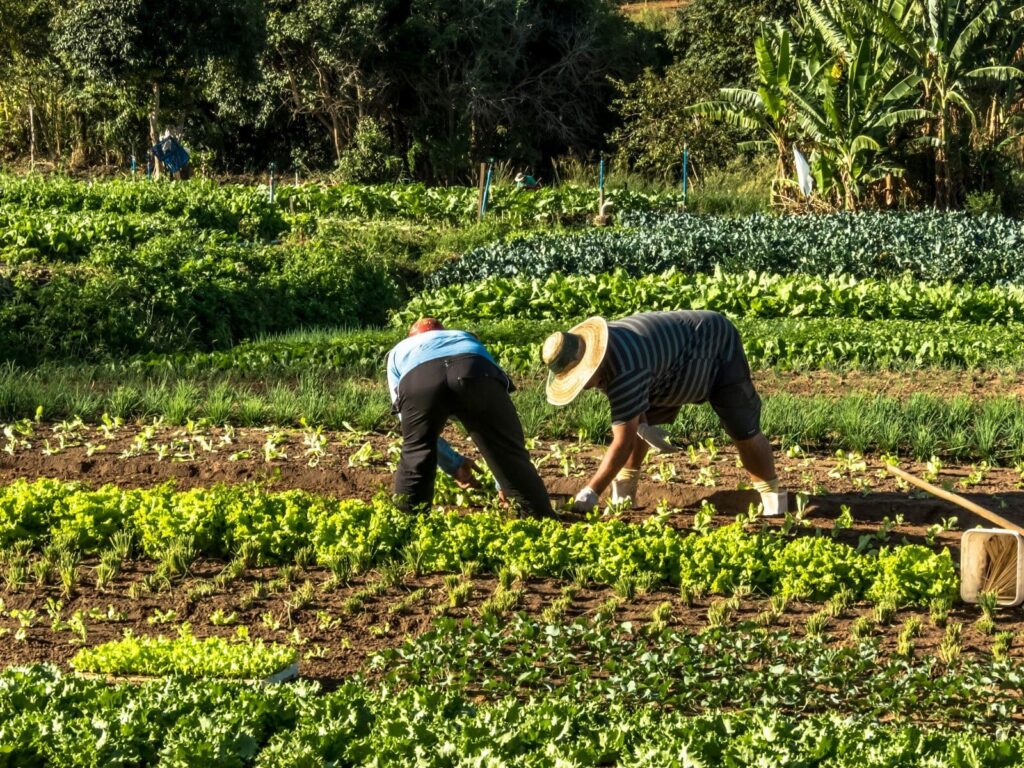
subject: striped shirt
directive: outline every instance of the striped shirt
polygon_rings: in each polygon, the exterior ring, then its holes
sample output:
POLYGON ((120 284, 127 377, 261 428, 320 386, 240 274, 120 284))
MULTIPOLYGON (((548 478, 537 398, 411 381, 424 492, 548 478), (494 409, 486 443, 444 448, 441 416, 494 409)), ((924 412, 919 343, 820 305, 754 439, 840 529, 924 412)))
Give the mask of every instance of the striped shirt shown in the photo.
POLYGON ((679 311, 642 313, 608 323, 609 336, 603 387, 611 406, 612 424, 623 424, 653 408, 703 402, 708 398, 721 363, 727 362, 742 349, 738 333, 730 321, 716 311, 679 311))

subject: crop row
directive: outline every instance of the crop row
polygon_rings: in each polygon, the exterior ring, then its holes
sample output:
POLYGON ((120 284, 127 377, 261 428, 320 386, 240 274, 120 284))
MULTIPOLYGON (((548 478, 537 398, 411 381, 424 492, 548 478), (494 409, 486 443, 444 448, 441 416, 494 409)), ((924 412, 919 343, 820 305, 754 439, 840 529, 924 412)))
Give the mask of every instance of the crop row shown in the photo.
POLYGON ((973 217, 960 213, 868 213, 813 216, 752 216, 743 218, 684 215, 632 217, 625 227, 563 235, 537 234, 479 248, 440 269, 431 278, 434 287, 471 282, 497 276, 544 277, 552 273, 589 274, 613 272, 617 267, 634 276, 664 272, 673 268, 684 273, 708 273, 719 267, 727 272, 801 273, 824 276, 841 274, 883 278, 909 273, 923 280, 979 283, 1024 282, 1024 222, 996 217, 973 217))
POLYGON ((150 676, 181 675, 194 678, 241 679, 257 679, 269 677, 296 661, 295 650, 276 643, 264 644, 262 640, 249 641, 245 628, 241 628, 235 640, 218 637, 197 638, 192 635, 187 625, 182 625, 178 637, 136 637, 130 634, 121 640, 109 642, 93 648, 83 648, 71 659, 70 664, 78 672, 117 676, 150 676))
MULTIPOLYGON (((292 206, 299 211, 367 218, 385 217, 441 220, 455 223, 472 221, 478 214, 478 189, 470 187, 429 187, 417 184, 353 185, 349 184, 285 186, 280 189, 279 198, 282 206, 292 206)), ((581 221, 595 215, 597 208, 596 189, 571 184, 533 190, 523 190, 508 186, 491 187, 487 205, 487 214, 522 223, 534 222, 581 221)), ((640 211, 673 211, 682 203, 679 194, 674 192, 648 194, 623 189, 607 190, 605 199, 621 210, 640 211)))
POLYGON ((782 714, 769 704, 733 713, 713 712, 695 717, 658 705, 633 707, 616 700, 581 700, 569 694, 545 693, 523 701, 510 696, 489 701, 427 686, 377 690, 351 682, 328 694, 308 684, 255 689, 237 685, 169 679, 160 683, 113 686, 65 677, 51 666, 10 669, 0 675, 0 766, 159 766, 177 768, 199 765, 270 768, 413 765, 426 768, 475 765, 544 768, 591 765, 630 765, 642 768, 687 765, 826 765, 836 768, 910 768, 942 765, 951 768, 1018 765, 1024 757, 1024 737, 1007 725, 997 732, 967 725, 923 726, 831 713, 782 714))
MULTIPOLYGON (((3 230, 11 228, 31 237, 33 228, 46 228, 76 232, 75 222, 103 222, 106 228, 93 233, 92 242, 120 239, 117 230, 119 217, 124 217, 128 226, 146 227, 155 223, 176 224, 182 228, 199 228, 239 234, 245 237, 270 239, 288 229, 279 207, 270 204, 267 191, 256 186, 220 185, 212 181, 195 179, 188 184, 156 184, 122 180, 99 181, 90 183, 59 177, 15 176, 3 175, 0 179, 0 245, 5 242, 3 230)), ((55 252, 49 258, 59 258, 60 252, 55 252)))
MULTIPOLYGON (((952 321, 871 320, 853 318, 738 318, 735 322, 741 334, 746 355, 752 367, 816 370, 827 368, 870 370, 915 367, 1019 369, 1024 363, 1024 348, 1018 343, 1024 332, 1024 323, 1013 322, 981 327, 972 323, 952 321)), ((381 372, 388 349, 404 337, 404 329, 390 329, 306 334, 241 343, 226 351, 142 356, 109 366, 110 370, 165 370, 188 374, 216 371, 283 373, 316 370, 381 372)), ((521 374, 537 373, 541 369, 540 346, 550 332, 565 329, 579 317, 567 313, 561 322, 550 320, 460 321, 459 310, 453 307, 453 315, 436 314, 451 327, 462 327, 475 333, 506 370, 521 374)))
MULTIPOLYGON (((384 684, 397 689, 412 685, 451 686, 463 691, 485 690, 489 696, 528 696, 554 688, 581 701, 623 701, 635 705, 652 704, 694 716, 712 710, 741 710, 764 706, 786 713, 830 711, 898 721, 955 722, 983 725, 1024 715, 1024 667, 1001 650, 996 659, 960 657, 962 624, 946 622, 940 654, 914 652, 925 628, 918 617, 910 617, 901 627, 902 648, 884 651, 871 617, 858 617, 835 633, 847 607, 830 605, 807 619, 805 637, 793 637, 771 605, 751 619, 730 612, 727 599, 708 607, 708 626, 694 630, 580 619, 556 625, 521 614, 509 620, 461 621, 441 619, 429 630, 373 657, 368 667, 384 684)), ((671 618, 674 604, 666 601, 654 613, 671 618)))
POLYGON ((145 556, 172 561, 183 551, 226 558, 241 553, 265 562, 288 562, 310 548, 320 564, 346 571, 400 558, 419 572, 457 572, 469 560, 495 572, 503 567, 529 575, 561 577, 574 573, 603 584, 638 575, 695 590, 729 593, 740 587, 821 601, 839 592, 895 604, 919 604, 956 594, 957 579, 948 551, 939 553, 915 544, 863 553, 825 536, 789 538, 767 531, 747 533, 738 522, 703 534, 690 534, 654 521, 639 526, 617 521, 565 524, 553 519, 506 519, 492 512, 469 514, 437 511, 419 516, 404 515, 382 496, 371 502, 320 497, 297 491, 270 493, 249 485, 175 491, 167 487, 126 491, 110 485, 91 492, 59 481, 41 480, 32 483, 17 481, 0 490, 0 546, 22 545, 72 547, 87 552, 102 552, 116 534, 132 536, 145 556))
POLYGON ((716 269, 713 274, 670 272, 632 277, 619 268, 611 274, 583 275, 552 274, 546 277, 492 277, 473 283, 442 287, 420 294, 394 315, 394 322, 405 325, 422 316, 433 316, 463 323, 487 322, 512 317, 522 320, 571 320, 596 315, 613 318, 645 311, 685 309, 710 309, 743 319, 811 317, 965 321, 977 323, 1003 323, 1024 320, 1024 288, 1016 286, 978 287, 946 283, 928 284, 909 274, 893 279, 858 279, 848 275, 784 275, 752 272, 733 274, 716 269))

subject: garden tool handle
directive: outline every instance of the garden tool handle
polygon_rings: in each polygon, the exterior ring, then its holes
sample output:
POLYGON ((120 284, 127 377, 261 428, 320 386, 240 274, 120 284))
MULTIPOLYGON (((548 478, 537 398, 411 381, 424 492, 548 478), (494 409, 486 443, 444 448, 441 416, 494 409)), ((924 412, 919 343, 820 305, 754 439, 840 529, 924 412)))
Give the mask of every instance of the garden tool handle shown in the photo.
POLYGON ((892 464, 886 464, 886 469, 891 473, 911 484, 928 492, 937 497, 957 505, 981 517, 998 526, 1017 533, 1024 534, 1024 528, 981 506, 959 495, 938 487, 911 474, 892 464))

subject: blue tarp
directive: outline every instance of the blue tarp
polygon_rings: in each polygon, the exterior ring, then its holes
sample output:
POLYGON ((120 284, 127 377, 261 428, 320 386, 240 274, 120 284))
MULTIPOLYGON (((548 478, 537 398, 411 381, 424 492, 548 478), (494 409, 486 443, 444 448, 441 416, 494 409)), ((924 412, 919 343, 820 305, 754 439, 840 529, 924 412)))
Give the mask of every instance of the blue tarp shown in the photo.
POLYGON ((168 173, 177 173, 188 164, 190 157, 188 153, 174 136, 168 136, 153 146, 152 153, 163 165, 168 173))

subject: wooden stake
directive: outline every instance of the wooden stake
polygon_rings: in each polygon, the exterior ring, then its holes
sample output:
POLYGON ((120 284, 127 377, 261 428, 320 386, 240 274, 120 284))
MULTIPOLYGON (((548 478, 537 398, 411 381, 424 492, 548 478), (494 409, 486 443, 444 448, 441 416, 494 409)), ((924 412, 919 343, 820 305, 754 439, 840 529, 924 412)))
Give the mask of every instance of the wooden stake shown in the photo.
POLYGON ((886 469, 891 473, 911 484, 928 492, 937 497, 957 505, 979 516, 1000 527, 1024 535, 1024 528, 1004 518, 957 494, 945 490, 921 479, 893 465, 886 464, 886 469))

